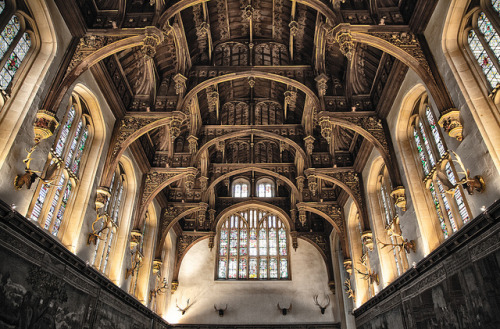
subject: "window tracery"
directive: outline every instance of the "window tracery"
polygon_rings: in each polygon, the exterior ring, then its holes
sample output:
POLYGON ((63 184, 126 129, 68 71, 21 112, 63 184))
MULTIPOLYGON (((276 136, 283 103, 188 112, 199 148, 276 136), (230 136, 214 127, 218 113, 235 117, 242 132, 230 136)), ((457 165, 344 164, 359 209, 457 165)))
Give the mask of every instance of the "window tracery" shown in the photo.
POLYGON ((45 177, 45 182, 41 181, 35 194, 34 202, 31 207, 29 218, 34 221, 38 221, 43 228, 50 231, 56 237, 58 234, 66 212, 73 198, 73 191, 78 190, 81 174, 82 160, 91 141, 91 134, 92 128, 90 116, 84 102, 77 96, 73 96, 72 102, 63 121, 64 123, 59 130, 55 143, 49 154, 42 177, 45 177))
POLYGON ((218 259, 217 266, 217 279, 221 280, 230 279, 280 280, 289 278, 289 268, 288 233, 285 225, 278 216, 260 209, 249 209, 229 215, 221 227, 219 233, 218 259))
POLYGON ((443 140, 439 131, 433 114, 424 95, 414 109, 416 113, 413 117, 410 131, 421 167, 427 189, 429 190, 432 201, 444 238, 447 238, 470 220, 470 215, 465 200, 464 194, 461 186, 456 186, 457 182, 457 175, 451 162, 443 140))
POLYGON ((249 197, 250 186, 249 182, 245 179, 239 178, 241 179, 236 179, 233 183, 233 197, 238 198, 244 198, 249 197))
POLYGON ((101 235, 97 240, 93 258, 92 265, 104 273, 107 273, 108 269, 108 263, 110 254, 116 239, 115 237, 119 228, 124 196, 126 193, 126 178, 125 173, 121 164, 119 164, 116 169, 111 182, 109 190, 110 195, 104 207, 104 214, 105 214, 99 224, 98 231, 106 225, 108 229, 103 231, 101 235))
POLYGON ((270 198, 275 196, 275 192, 274 183, 271 179, 265 178, 261 179, 257 182, 257 196, 259 197, 270 198))
MULTIPOLYGON (((468 29, 466 29, 467 33, 467 42, 472 54, 483 73, 490 86, 494 89, 500 82, 500 65, 499 61, 500 57, 500 37, 498 33, 499 28, 490 13, 491 9, 487 11, 487 8, 480 8, 477 12, 472 15, 472 20, 468 29)), ((493 9, 498 13, 500 12, 500 2, 497 0, 491 1, 491 4, 493 9)))
POLYGON ((11 84, 17 71, 20 69, 22 63, 29 51, 32 45, 31 30, 27 27, 27 23, 23 16, 15 12, 10 11, 5 1, 0 1, 0 13, 2 17, 5 17, 7 21, 5 25, 0 25, 1 32, 0 35, 0 90, 6 91, 11 84))

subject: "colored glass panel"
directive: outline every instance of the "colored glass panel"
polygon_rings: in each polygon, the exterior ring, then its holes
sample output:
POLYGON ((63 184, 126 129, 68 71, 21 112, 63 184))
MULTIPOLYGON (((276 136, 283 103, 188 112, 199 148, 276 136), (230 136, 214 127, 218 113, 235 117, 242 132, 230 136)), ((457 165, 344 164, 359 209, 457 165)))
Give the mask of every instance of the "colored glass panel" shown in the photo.
POLYGON ((420 138, 416 130, 417 129, 413 129, 414 135, 414 137, 416 144, 418 152, 425 175, 427 175, 429 172, 429 164, 428 164, 426 156, 421 143, 420 138))
POLYGON ((86 142, 88 138, 88 127, 86 126, 80 140, 75 157, 73 161, 73 163, 70 169, 74 173, 72 174, 78 175, 78 173, 82 156, 85 148, 86 142))
POLYGON ((248 253, 248 240, 247 231, 244 229, 243 228, 240 232, 240 256, 246 256, 248 253))
MULTIPOLYGON (((460 215, 464 223, 466 223, 471 220, 470 219, 467 209, 465 205, 464 199, 462 191, 458 188, 455 191, 454 196, 458 206, 460 215)), ((449 180, 452 184, 456 184, 456 178, 454 173, 451 167, 450 163, 447 163, 445 169, 447 176, 449 180)))
POLYGON ((273 228, 269 230, 269 255, 272 256, 276 256, 277 254, 277 236, 276 229, 273 228))
POLYGON ((433 155, 429 141, 426 135, 425 130, 423 126, 422 122, 419 122, 419 127, 422 138, 424 143, 425 149, 427 153, 431 166, 434 166, 436 162, 433 155))
POLYGON ((430 189, 434 205, 435 205, 436 212, 438 216, 438 220, 440 221, 440 225, 443 232, 444 237, 447 238, 449 235, 445 222, 441 209, 439 201, 435 188, 434 183, 432 183, 431 182, 429 190, 430 189))
POLYGON ((492 2, 491 2, 494 9, 496 11, 499 13, 500 13, 500 0, 492 0, 492 2))
POLYGON ((44 229, 49 229, 52 219, 56 210, 60 195, 61 192, 65 182, 65 178, 63 174, 58 183, 58 187, 55 194, 54 198, 52 200, 50 209, 45 222, 44 229))
POLYGON ((276 258, 271 258, 269 262, 269 275, 271 279, 277 279, 278 277, 278 262, 276 258))
MULTIPOLYGON (((495 87, 500 81, 500 75, 497 69, 494 65, 491 59, 485 49, 479 38, 474 30, 470 30, 468 36, 468 43, 471 50, 478 63, 486 77, 492 87, 495 87)), ((497 51, 496 55, 498 58, 498 44, 494 46, 497 51)), ((495 42, 497 42, 497 37, 495 37, 495 42)))
POLYGON ((253 258, 252 257, 249 261, 249 278, 252 279, 256 279, 257 277, 257 259, 253 258))
POLYGON ((114 234, 112 230, 111 230, 109 234, 109 238, 108 243, 106 250, 104 261, 104 265, 102 267, 102 271, 105 272, 108 262, 114 236, 114 234))
POLYGON ((264 279, 268 278, 267 277, 267 259, 260 259, 259 264, 259 278, 264 279))
POLYGON ((265 197, 265 188, 264 184, 259 184, 258 189, 258 196, 261 197, 265 197))
POLYGON ((434 140, 439 152, 440 156, 442 157, 445 153, 446 152, 443 144, 433 115, 429 107, 427 105, 426 110, 426 115, 434 140))
POLYGON ((241 184, 236 184, 235 186, 234 197, 238 197, 237 198, 241 197, 241 184))
POLYGON ((271 184, 266 184, 265 187, 265 197, 272 197, 272 191, 271 184))
POLYGON ((57 236, 67 205, 69 198, 71 194, 72 186, 71 181, 68 181, 63 196, 54 224, 52 232, 53 236, 57 236))
POLYGON ((446 196, 446 193, 440 181, 437 181, 437 183, 438 189, 441 195, 444 205, 444 207, 449 218, 453 233, 454 231, 455 233, 458 229, 453 216, 450 205, 446 196))
POLYGON ((40 191, 38 197, 36 201, 30 217, 31 219, 36 221, 39 219, 43 206, 46 197, 49 190, 49 185, 44 183, 40 189, 40 191))
POLYGON ((61 127, 61 130, 58 141, 57 141, 55 149, 55 154, 60 157, 62 156, 62 153, 67 139, 74 119, 76 111, 74 106, 71 106, 71 107, 68 112, 67 117, 65 124, 61 127))
POLYGON ((255 229, 251 229, 250 232, 250 247, 249 252, 250 256, 257 256, 257 230, 255 229))
POLYGON ((228 238, 228 231, 227 229, 223 229, 222 231, 221 229, 220 240, 220 245, 219 252, 220 256, 227 256, 228 238))
POLYGON ((31 42, 28 34, 24 33, 22 37, 10 55, 0 73, 0 89, 5 90, 9 85, 20 66, 29 49, 31 42))
POLYGON ((9 21, 3 31, 1 32, 0 37, 0 60, 4 56, 12 42, 18 33, 20 29, 20 24, 19 19, 18 17, 14 15, 9 21))
POLYGON ((282 227, 279 231, 279 254, 282 256, 286 256, 287 254, 287 247, 286 230, 283 228, 282 227))
POLYGON ((241 189, 241 197, 248 197, 248 185, 246 184, 242 184, 241 189))
POLYGON ((226 279, 227 273, 227 260, 225 259, 220 259, 219 262, 218 278, 221 279, 226 279))
POLYGON ((239 278, 247 278, 247 259, 245 258, 243 258, 239 260, 239 278))
POLYGON ((265 229, 261 229, 259 232, 259 255, 262 256, 266 256, 267 254, 267 244, 266 233, 267 233, 265 229))
POLYGON ((285 258, 281 258, 280 261, 280 278, 284 279, 287 278, 288 278, 288 260, 285 258))
POLYGON ((237 256, 238 235, 238 231, 236 228, 232 228, 230 232, 230 255, 233 256, 237 256))
POLYGON ((5 2, 4 0, 0 0, 0 14, 2 13, 5 8, 5 2))
POLYGON ((80 120, 77 126, 77 128, 74 135, 70 145, 70 148, 66 157, 65 163, 68 167, 70 165, 73 155, 77 146, 80 135, 83 125, 83 124, 82 120, 80 120))
POLYGON ((237 261, 235 257, 231 257, 229 260, 229 273, 228 278, 231 279, 236 279, 237 277, 237 261))

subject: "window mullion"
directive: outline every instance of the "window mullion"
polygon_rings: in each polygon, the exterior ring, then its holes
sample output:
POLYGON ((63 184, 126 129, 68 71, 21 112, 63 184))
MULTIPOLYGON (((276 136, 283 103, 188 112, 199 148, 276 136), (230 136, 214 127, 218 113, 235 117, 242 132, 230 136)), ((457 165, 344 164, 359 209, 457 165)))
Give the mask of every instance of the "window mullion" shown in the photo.
POLYGON ((437 197, 438 198, 442 216, 443 216, 449 235, 453 234, 455 232, 452 227, 451 221, 448 214, 440 189, 438 185, 439 184, 441 183, 436 180, 433 180, 433 182, 435 190, 437 197))
MULTIPOLYGON (((12 41, 7 50, 3 56, 4 57, 0 59, 0 71, 3 69, 6 64, 7 61, 22 37, 24 34, 25 30, 21 25, 21 27, 12 41)), ((0 29, 0 34, 3 30, 4 29, 0 29)), ((14 78, 12 78, 11 83, 13 79, 14 78)))
MULTIPOLYGON (((483 46, 484 49, 488 55, 491 60, 492 64, 496 67, 497 72, 500 72, 500 67, 499 60, 491 49, 489 44, 485 39, 483 34, 478 28, 474 28, 474 30, 479 40, 483 46)), ((495 85, 491 87, 495 88, 495 85)))

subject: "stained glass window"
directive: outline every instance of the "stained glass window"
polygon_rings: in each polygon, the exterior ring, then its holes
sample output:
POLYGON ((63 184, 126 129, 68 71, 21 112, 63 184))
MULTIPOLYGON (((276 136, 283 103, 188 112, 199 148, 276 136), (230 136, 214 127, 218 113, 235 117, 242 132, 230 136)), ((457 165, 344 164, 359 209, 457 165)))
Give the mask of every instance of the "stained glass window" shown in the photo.
POLYGON ((5 2, 4 0, 0 0, 0 14, 2 13, 5 8, 5 2))
POLYGON ((499 12, 500 14, 500 0, 492 0, 492 5, 495 11, 499 12))
POLYGON ((258 183, 257 192, 258 197, 267 197, 265 198, 273 197, 273 185, 269 182, 265 182, 267 183, 258 183))
POLYGON ((71 204, 74 191, 78 188, 79 180, 80 165, 89 140, 89 118, 82 113, 86 110, 82 106, 75 95, 67 112, 63 120, 64 124, 60 126, 55 143, 49 154, 49 160, 46 164, 44 176, 50 175, 49 179, 53 184, 44 184, 40 181, 37 191, 36 197, 33 203, 29 217, 33 220, 38 221, 42 227, 48 230, 56 237, 59 232, 67 209, 71 204))
POLYGON ((428 105, 426 108, 426 114, 427 120, 431 129, 432 134, 434 138, 434 141, 438 149, 440 157, 444 155, 446 151, 442 142, 441 137, 437 128, 436 121, 435 123, 434 117, 428 105))
POLYGON ((19 19, 18 17, 14 15, 7 24, 3 31, 1 32, 0 37, 0 58, 3 58, 20 29, 20 24, 19 19))
POLYGON ((258 209, 248 209, 248 210, 230 215, 221 227, 219 235, 219 242, 217 279, 289 279, 288 241, 286 228, 282 221, 275 215, 258 209))
POLYGON ((242 181, 241 179, 236 181, 235 182, 233 185, 233 197, 240 198, 244 198, 249 196, 248 192, 249 190, 249 186, 248 182, 244 181, 242 181))

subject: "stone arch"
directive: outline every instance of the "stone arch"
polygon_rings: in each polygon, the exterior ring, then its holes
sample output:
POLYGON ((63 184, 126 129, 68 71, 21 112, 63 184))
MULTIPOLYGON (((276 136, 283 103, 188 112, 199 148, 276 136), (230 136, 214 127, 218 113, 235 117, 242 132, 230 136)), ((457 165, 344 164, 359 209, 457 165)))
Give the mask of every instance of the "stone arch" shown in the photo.
POLYGON ((1 107, 0 116, 0 165, 3 164, 29 111, 32 104, 39 89, 47 75, 47 72, 56 54, 57 47, 56 28, 52 22, 51 15, 48 8, 43 0, 32 0, 27 4, 32 13, 32 17, 34 21, 32 25, 38 35, 36 47, 34 47, 32 53, 29 58, 25 58, 25 63, 22 74, 17 80, 11 91, 11 97, 4 102, 0 96, 0 103, 1 107))
POLYGON ((232 171, 220 176, 211 183, 208 187, 206 192, 204 193, 203 198, 204 202, 208 202, 210 193, 214 193, 215 186, 226 178, 246 172, 250 171, 254 171, 266 174, 274 177, 279 179, 283 181, 291 188, 292 192, 298 202, 302 201, 302 195, 292 181, 286 177, 279 174, 270 170, 258 167, 252 166, 251 167, 247 167, 232 171))
POLYGON ((442 41, 443 53, 458 84, 469 109, 473 117, 498 172, 500 172, 500 122, 499 101, 498 96, 493 100, 488 97, 489 92, 475 68, 476 65, 468 55, 464 53, 464 45, 460 37, 466 17, 465 16, 469 2, 466 0, 453 0, 450 4, 443 30, 442 41))
POLYGON ((239 131, 226 134, 222 136, 217 137, 209 141, 202 146, 191 160, 191 165, 196 164, 203 152, 207 151, 210 146, 216 145, 219 141, 223 141, 232 138, 240 137, 246 135, 253 134, 257 136, 266 137, 282 141, 293 147, 295 151, 299 153, 304 160, 306 167, 310 167, 310 158, 306 154, 304 150, 296 143, 290 139, 280 136, 276 134, 258 129, 247 129, 245 130, 239 131))
POLYGON ((414 153, 409 135, 409 130, 413 108, 418 99, 426 92, 425 88, 422 84, 418 84, 408 91, 403 100, 401 106, 397 120, 395 136, 397 147, 401 155, 400 159, 403 170, 407 179, 408 188, 416 214, 416 216, 421 233, 422 245, 424 255, 428 254, 440 244, 442 234, 436 231, 435 227, 429 224, 429 219, 436 217, 435 211, 430 208, 426 193, 420 180, 419 169, 414 158, 414 153))
POLYGON ((93 192, 92 185, 97 173, 99 162, 104 146, 107 134, 106 127, 100 106, 96 96, 85 86, 81 84, 77 84, 73 91, 77 94, 86 102, 88 110, 92 119, 92 147, 89 148, 86 157, 85 165, 80 182, 74 205, 71 209, 68 209, 68 216, 71 220, 63 222, 61 229, 61 241, 70 251, 75 252, 81 232, 85 215, 86 208, 93 192))

